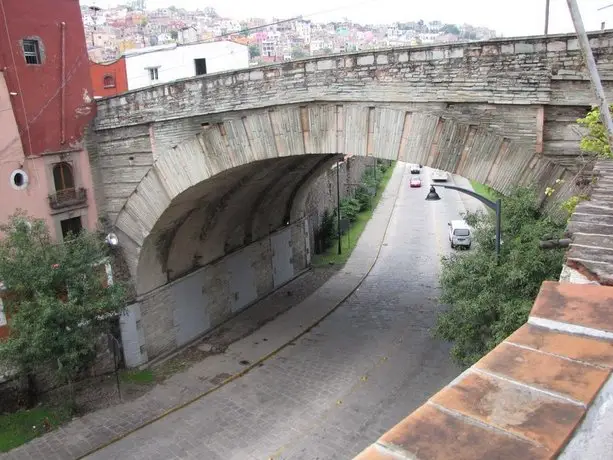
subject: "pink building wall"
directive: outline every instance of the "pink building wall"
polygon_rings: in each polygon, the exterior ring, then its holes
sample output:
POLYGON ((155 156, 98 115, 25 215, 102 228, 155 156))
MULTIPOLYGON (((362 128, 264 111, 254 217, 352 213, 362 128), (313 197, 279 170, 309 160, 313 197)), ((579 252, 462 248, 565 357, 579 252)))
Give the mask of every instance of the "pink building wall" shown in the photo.
POLYGON ((0 71, 0 131, 0 223, 5 223, 18 207, 25 210, 34 217, 45 219, 48 225, 52 225, 47 202, 48 188, 45 174, 42 174, 40 162, 37 158, 24 159, 24 154, 17 124, 12 108, 11 97, 7 88, 4 73, 0 71), (29 180, 27 188, 20 190, 15 189, 11 181, 11 173, 19 168, 27 173, 29 180))
POLYGON ((7 24, 0 32, 0 223, 4 223, 18 208, 25 210, 30 216, 46 220, 52 237, 62 241, 63 235, 62 228, 78 221, 81 228, 93 229, 98 221, 89 158, 83 142, 84 131, 95 115, 91 77, 79 2, 72 0, 22 0, 6 3, 0 14, 0 21, 7 24), (33 63, 29 55, 32 41, 37 44, 38 59, 33 63), (54 180, 54 169, 62 166, 62 181, 54 180), (16 174, 27 181, 20 186, 13 180, 16 174))

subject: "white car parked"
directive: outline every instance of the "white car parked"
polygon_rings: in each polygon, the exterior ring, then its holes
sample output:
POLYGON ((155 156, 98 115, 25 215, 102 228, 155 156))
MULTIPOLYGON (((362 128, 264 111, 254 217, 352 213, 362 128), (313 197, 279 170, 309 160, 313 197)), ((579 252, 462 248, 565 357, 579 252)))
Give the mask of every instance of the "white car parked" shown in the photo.
POLYGON ((444 182, 448 181, 449 177, 449 175, 447 172, 438 170, 433 170, 431 174, 431 178, 433 182, 444 182))
POLYGON ((467 249, 470 249, 472 242, 472 233, 470 228, 467 223, 463 220, 453 220, 448 223, 449 231, 448 236, 451 248, 454 249, 458 247, 463 247, 467 249))

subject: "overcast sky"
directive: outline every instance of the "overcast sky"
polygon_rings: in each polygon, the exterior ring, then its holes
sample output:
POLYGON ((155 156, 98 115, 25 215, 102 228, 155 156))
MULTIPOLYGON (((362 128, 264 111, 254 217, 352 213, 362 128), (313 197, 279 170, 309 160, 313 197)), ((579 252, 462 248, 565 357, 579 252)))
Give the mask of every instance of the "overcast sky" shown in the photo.
MULTIPOLYGON (((544 33, 545 0, 354 0, 311 0, 307 1, 261 0, 147 0, 148 9, 171 6, 193 9, 209 6, 215 8, 220 15, 240 19, 251 17, 270 18, 274 17, 285 18, 301 15, 318 22, 347 19, 364 24, 402 22, 423 19, 427 21, 437 19, 450 23, 469 23, 473 25, 489 27, 506 36, 533 35, 544 33)), ((586 30, 599 30, 601 22, 605 22, 607 28, 613 28, 613 7, 598 11, 601 7, 613 4, 613 0, 578 0, 586 30)), ((566 0, 551 0, 550 21, 550 33, 574 32, 568 9, 566 0)), ((123 3, 116 0, 81 0, 81 4, 94 4, 100 7, 106 7, 123 3)))

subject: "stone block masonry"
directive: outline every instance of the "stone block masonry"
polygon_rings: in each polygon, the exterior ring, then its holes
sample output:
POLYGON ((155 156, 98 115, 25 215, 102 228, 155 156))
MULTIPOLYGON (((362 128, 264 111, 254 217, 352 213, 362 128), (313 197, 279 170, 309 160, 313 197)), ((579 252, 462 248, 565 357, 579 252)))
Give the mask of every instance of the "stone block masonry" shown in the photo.
MULTIPOLYGON (((256 158, 316 153, 349 153, 412 161, 403 150, 431 151, 434 146, 455 146, 450 158, 438 164, 427 164, 428 157, 420 159, 423 163, 472 177, 505 192, 515 179, 503 180, 474 158, 463 166, 453 159, 464 153, 515 155, 513 169, 521 169, 528 163, 533 170, 541 157, 530 160, 529 155, 537 153, 563 168, 577 171, 583 163, 573 132, 575 121, 595 101, 574 35, 553 35, 548 37, 535 37, 365 52, 306 60, 194 78, 132 91, 116 97, 98 101, 98 115, 89 135, 88 144, 94 171, 96 195, 101 213, 114 223, 129 197, 156 161, 179 145, 208 130, 213 138, 204 150, 213 156, 226 142, 230 150, 239 150, 256 158), (331 110, 315 115, 315 101, 326 102, 331 110), (452 170, 457 166, 481 167, 482 172, 452 170), (321 118, 317 127, 311 120, 321 118)), ((613 90, 613 31, 593 34, 591 41, 605 87, 613 90)))
MULTIPOLYGON (((304 189, 338 155, 350 154, 372 161, 376 158, 416 163, 448 171, 484 183, 505 194, 518 186, 534 185, 544 198, 544 189, 563 179, 555 198, 561 201, 577 193, 574 179, 578 170, 591 163, 576 148, 575 119, 594 102, 583 60, 571 34, 367 52, 305 60, 190 79, 129 92, 117 97, 98 101, 98 115, 88 138, 100 211, 120 238, 124 257, 137 293, 141 296, 210 264, 308 215, 304 189)), ((613 88, 613 31, 592 35, 594 51, 607 88, 613 88)), ((186 324, 206 324, 210 317, 191 318, 166 312, 160 318, 159 352, 171 345, 162 331, 182 321, 186 324)), ((281 236, 274 238, 283 249, 276 256, 296 267, 281 236)), ((221 274, 215 274, 219 286, 229 281, 221 274)), ((193 285, 186 290, 202 297, 193 285)), ((315 226, 307 226, 310 239, 315 226)))
MULTIPOLYGON (((593 100, 581 53, 575 46, 576 38, 572 34, 544 37, 532 37, 374 51, 296 61, 254 69, 249 69, 182 80, 167 84, 154 86, 99 101, 96 130, 209 114, 319 100, 355 102, 453 102, 532 105, 537 104, 566 105, 589 105, 593 100), (570 82, 575 86, 574 91, 568 92, 570 82)), ((592 34, 591 42, 603 79, 611 81, 613 65, 612 31, 592 34)))

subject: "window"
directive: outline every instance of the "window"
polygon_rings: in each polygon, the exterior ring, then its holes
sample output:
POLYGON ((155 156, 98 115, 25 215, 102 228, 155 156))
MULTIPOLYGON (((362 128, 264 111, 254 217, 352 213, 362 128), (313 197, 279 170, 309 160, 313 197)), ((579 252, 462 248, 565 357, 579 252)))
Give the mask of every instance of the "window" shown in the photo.
POLYGON ((65 162, 60 162, 62 163, 55 164, 53 168, 53 175, 55 188, 56 192, 59 192, 67 190, 74 190, 75 186, 74 182, 74 178, 72 168, 69 164, 65 162))
POLYGON ((115 86, 115 80, 113 76, 111 75, 105 75, 103 81, 104 88, 114 88, 115 86))
POLYGON ((150 80, 153 81, 159 80, 158 67, 154 67, 152 68, 147 68, 149 75, 150 80))
POLYGON ((200 58, 198 59, 194 59, 196 75, 203 75, 207 74, 206 58, 200 58))
POLYGON ((81 232, 82 228, 82 224, 80 216, 60 221, 61 227, 62 235, 64 239, 68 239, 70 235, 77 235, 81 232))
POLYGON ((23 39, 23 50, 25 59, 27 64, 32 64, 37 65, 41 64, 41 60, 40 49, 38 40, 28 39, 23 39))
POLYGON ((468 236, 470 235, 470 231, 467 229, 457 229, 454 231, 454 235, 459 236, 468 236))

